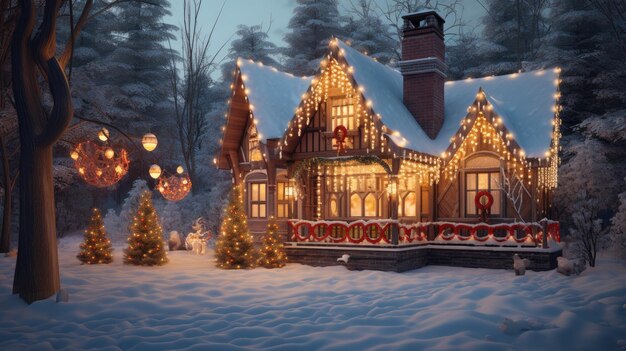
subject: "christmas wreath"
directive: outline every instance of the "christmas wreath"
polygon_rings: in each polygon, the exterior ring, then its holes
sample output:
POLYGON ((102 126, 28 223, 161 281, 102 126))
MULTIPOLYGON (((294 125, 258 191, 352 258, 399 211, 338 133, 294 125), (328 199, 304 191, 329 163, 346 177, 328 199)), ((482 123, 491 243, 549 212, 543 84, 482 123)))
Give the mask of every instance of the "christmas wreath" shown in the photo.
POLYGON ((474 200, 475 204, 476 207, 481 211, 486 211, 489 213, 494 201, 492 194, 488 191, 482 190, 484 191, 479 191, 476 195, 474 200), (484 195, 487 199, 487 202, 483 204, 481 200, 484 195))

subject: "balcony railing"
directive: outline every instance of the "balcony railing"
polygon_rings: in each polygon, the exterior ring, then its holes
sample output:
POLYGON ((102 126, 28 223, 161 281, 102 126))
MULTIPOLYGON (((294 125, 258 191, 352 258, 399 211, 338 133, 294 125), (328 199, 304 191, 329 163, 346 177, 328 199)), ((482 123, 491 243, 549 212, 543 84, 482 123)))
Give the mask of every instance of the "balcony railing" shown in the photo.
POLYGON ((447 222, 423 222, 408 224, 401 223, 396 220, 359 220, 350 222, 342 221, 319 221, 293 220, 288 222, 289 233, 292 241, 318 243, 368 245, 397 245, 434 244, 453 244, 507 246, 548 247, 550 242, 560 242, 560 231, 559 222, 545 219, 539 222, 490 224, 480 223, 474 224, 447 222), (394 242, 394 234, 397 230, 397 243, 394 242))

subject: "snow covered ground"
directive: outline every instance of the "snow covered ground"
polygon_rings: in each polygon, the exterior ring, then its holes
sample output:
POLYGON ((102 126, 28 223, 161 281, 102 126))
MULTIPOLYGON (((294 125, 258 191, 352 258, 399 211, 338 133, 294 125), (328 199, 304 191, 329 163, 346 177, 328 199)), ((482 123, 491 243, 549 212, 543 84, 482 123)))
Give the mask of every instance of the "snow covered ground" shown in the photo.
POLYGON ((138 267, 123 265, 121 259, 122 247, 116 247, 114 263, 109 265, 81 266, 75 257, 79 242, 78 238, 68 238, 60 242, 62 287, 69 292, 69 303, 55 303, 54 298, 28 305, 10 294, 15 258, 0 257, 0 338, 3 350, 99 349, 106 350, 422 350, 626 350, 626 264, 621 261, 603 259, 597 268, 584 271, 580 277, 565 277, 555 272, 527 272, 526 276, 516 277, 512 271, 456 268, 431 266, 400 274, 368 271, 356 272, 340 267, 318 268, 292 264, 278 270, 223 271, 215 268, 210 256, 197 256, 183 251, 170 253, 170 263, 162 267, 138 267))

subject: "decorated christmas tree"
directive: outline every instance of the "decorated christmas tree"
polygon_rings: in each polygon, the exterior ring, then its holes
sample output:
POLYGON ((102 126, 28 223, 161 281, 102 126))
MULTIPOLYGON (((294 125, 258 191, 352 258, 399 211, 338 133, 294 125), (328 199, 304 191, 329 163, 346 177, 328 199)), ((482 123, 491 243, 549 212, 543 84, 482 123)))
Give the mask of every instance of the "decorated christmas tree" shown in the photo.
POLYGON ((235 186, 231 191, 229 196, 229 200, 220 229, 220 234, 216 243, 215 250, 215 254, 218 267, 226 269, 240 269, 253 268, 257 261, 257 253, 253 244, 253 239, 248 230, 243 204, 242 194, 239 186, 235 186))
POLYGON ((84 241, 80 246, 81 251, 76 257, 84 264, 107 264, 112 262, 112 248, 111 241, 108 239, 101 214, 98 208, 93 208, 88 227, 85 231, 84 237, 84 241))
POLYGON ((284 266, 286 262, 286 256, 280 236, 278 232, 278 226, 273 216, 271 217, 268 223, 263 239, 263 246, 261 250, 261 257, 258 264, 267 268, 280 268, 284 266))
POLYGON ((152 203, 152 195, 150 191, 144 191, 141 195, 139 202, 138 208, 132 222, 129 227, 130 233, 128 240, 128 246, 124 251, 124 263, 138 265, 162 265, 168 262, 167 254, 164 245, 161 228, 158 215, 152 203))

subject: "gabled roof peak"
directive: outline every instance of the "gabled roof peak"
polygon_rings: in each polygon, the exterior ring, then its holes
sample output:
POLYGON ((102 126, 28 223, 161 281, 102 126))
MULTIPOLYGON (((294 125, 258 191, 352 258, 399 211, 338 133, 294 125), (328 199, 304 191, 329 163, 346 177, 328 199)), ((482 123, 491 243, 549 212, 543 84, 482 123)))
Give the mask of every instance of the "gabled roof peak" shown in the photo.
MULTIPOLYGON (((398 146, 433 155, 439 155, 446 150, 459 127, 460 121, 466 117, 468 108, 474 101, 478 92, 483 92, 508 129, 513 133, 528 157, 542 157, 552 142, 552 123, 558 83, 558 69, 550 69, 445 82, 445 121, 436 139, 429 139, 403 103, 402 77, 399 72, 359 52, 340 39, 334 37, 329 44, 331 55, 336 55, 348 65, 347 69, 363 95, 388 129, 395 133, 390 133, 390 137, 398 146)), ((294 111, 301 101, 301 96, 307 91, 314 77, 297 77, 246 59, 238 59, 241 73, 249 78, 244 82, 251 92, 250 100, 255 106, 255 115, 261 119, 259 128, 266 138, 279 138, 294 115, 294 111), (271 127, 263 128, 264 123, 271 127)))

